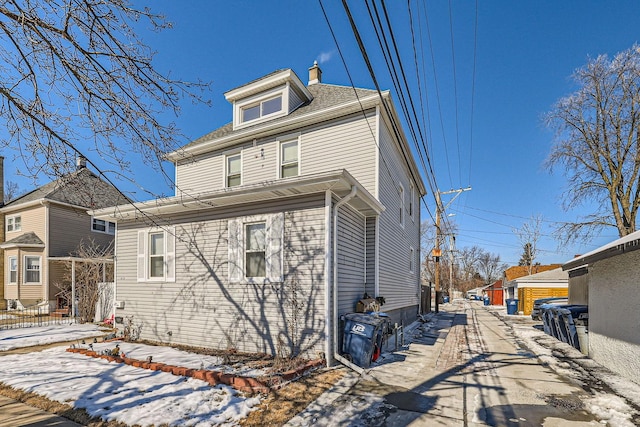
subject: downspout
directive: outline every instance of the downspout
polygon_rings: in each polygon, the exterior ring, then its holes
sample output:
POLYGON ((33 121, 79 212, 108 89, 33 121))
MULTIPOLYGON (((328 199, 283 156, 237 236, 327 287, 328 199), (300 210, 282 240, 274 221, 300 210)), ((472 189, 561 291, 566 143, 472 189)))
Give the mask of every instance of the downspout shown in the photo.
MULTIPOLYGON (((338 280, 337 256, 338 242, 337 236, 338 226, 338 209, 357 195, 357 188, 354 184, 351 188, 351 192, 336 203, 333 209, 333 251, 332 263, 333 275, 333 283, 332 283, 333 299, 333 356, 336 360, 357 371, 358 372, 362 372, 362 368, 355 365, 339 354, 338 347, 338 288, 337 284, 338 280)), ((328 360, 328 364, 330 364, 329 359, 328 360)))

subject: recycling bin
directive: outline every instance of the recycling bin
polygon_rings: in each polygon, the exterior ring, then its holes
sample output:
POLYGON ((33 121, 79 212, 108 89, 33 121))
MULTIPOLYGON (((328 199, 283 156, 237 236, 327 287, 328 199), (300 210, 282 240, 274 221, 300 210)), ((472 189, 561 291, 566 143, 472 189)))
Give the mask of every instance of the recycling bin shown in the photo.
POLYGON ((489 306, 490 304, 490 298, 488 297, 484 297, 483 302, 484 300, 484 306, 489 306))
POLYGON ((388 318, 361 313, 352 313, 344 316, 345 324, 342 350, 343 354, 347 354, 353 363, 363 368, 368 368, 372 361, 376 361, 380 354, 382 344, 383 334, 388 318))
POLYGON ((518 299, 508 299, 506 300, 507 306, 507 314, 509 315, 513 315, 517 314, 518 310, 518 299))
POLYGON ((443 302, 445 303, 449 303, 449 296, 444 296, 443 298, 443 302))

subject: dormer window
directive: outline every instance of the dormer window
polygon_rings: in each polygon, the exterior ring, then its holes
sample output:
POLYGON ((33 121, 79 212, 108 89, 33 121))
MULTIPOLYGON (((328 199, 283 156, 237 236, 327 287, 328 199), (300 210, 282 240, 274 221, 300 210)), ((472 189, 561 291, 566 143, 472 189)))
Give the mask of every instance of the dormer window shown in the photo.
POLYGON ((279 96, 268 99, 255 104, 244 107, 241 108, 242 114, 242 122, 244 123, 271 115, 282 111, 282 97, 280 94, 279 96))

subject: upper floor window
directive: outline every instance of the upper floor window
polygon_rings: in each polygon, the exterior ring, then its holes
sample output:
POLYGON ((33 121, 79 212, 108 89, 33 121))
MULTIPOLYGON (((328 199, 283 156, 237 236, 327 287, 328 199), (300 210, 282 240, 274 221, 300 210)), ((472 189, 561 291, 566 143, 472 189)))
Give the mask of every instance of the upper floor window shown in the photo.
POLYGON ((6 230, 7 232, 16 231, 20 231, 21 229, 21 217, 20 215, 16 215, 14 216, 10 216, 6 218, 6 230))
POLYGON ((92 218, 92 231, 110 234, 115 234, 116 224, 113 222, 102 220, 96 218, 92 218))
POLYGON ((281 143, 280 162, 280 177, 284 178, 286 177, 299 176, 299 154, 298 139, 293 141, 285 142, 281 143))
POLYGON ((9 271, 9 275, 8 279, 9 283, 17 283, 17 271, 18 267, 17 262, 17 257, 13 256, 9 256, 11 257, 8 257, 9 271))
POLYGON ((398 190, 399 192, 399 222, 401 226, 404 226, 405 201, 404 189, 402 185, 400 185, 398 190))
POLYGON ((282 111, 282 95, 274 97, 241 107, 241 122, 244 123, 274 114, 282 111))
POLYGON ((231 187, 241 185, 241 168, 241 155, 239 152, 238 154, 230 155, 226 157, 226 187, 231 187))
POLYGON ((410 184, 410 192, 408 204, 408 211, 409 215, 413 220, 414 214, 414 209, 415 189, 413 184, 414 183, 410 184))
POLYGON ((41 256, 25 256, 25 283, 40 283, 40 268, 41 256))

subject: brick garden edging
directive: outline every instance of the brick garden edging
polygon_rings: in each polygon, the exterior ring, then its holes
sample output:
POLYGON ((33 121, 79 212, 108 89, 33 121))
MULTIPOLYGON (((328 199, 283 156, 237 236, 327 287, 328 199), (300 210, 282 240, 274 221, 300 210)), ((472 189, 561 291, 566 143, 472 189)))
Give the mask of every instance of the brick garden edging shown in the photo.
POLYGON ((277 389, 285 383, 301 377, 305 373, 313 369, 324 365, 325 361, 322 359, 311 360, 302 366, 294 370, 290 370, 277 375, 257 378, 224 373, 213 370, 201 370, 182 367, 155 362, 151 362, 125 357, 101 354, 89 349, 79 348, 67 348, 67 352, 82 354, 91 357, 104 359, 110 362, 123 363, 134 367, 170 373, 176 375, 190 377, 204 381, 208 383, 212 386, 219 384, 224 384, 230 386, 239 391, 250 393, 267 393, 273 389, 277 389))

